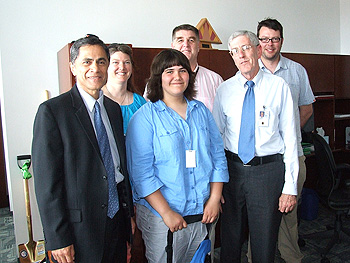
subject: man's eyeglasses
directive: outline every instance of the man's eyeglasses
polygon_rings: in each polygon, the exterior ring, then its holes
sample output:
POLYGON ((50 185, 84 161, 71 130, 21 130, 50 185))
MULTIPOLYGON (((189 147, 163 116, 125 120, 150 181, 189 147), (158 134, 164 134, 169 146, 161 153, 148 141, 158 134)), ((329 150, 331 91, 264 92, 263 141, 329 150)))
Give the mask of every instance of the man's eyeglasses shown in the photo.
POLYGON ((273 43, 277 43, 281 41, 281 38, 280 37, 276 37, 270 38, 265 37, 263 38, 259 38, 259 40, 263 43, 269 43, 271 41, 273 43))
POLYGON ((241 50, 242 50, 243 53, 250 50, 253 47, 250 45, 244 45, 239 48, 234 48, 229 51, 229 53, 231 56, 235 56, 238 55, 240 49, 241 50))

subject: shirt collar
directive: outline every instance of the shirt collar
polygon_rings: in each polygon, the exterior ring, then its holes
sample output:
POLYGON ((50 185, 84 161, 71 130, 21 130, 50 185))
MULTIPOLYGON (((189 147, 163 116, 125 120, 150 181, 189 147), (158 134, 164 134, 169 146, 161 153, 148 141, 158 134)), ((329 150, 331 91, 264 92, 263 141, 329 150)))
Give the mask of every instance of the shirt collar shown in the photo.
POLYGON ((199 67, 198 62, 193 72, 197 72, 199 69, 199 67))
MULTIPOLYGON (((287 60, 287 59, 280 54, 280 59, 276 67, 275 72, 276 72, 280 69, 286 69, 284 70, 288 69, 287 60)), ((259 62, 259 65, 261 69, 265 70, 269 71, 268 70, 263 63, 261 59, 261 57, 258 62, 259 62)))
MULTIPOLYGON (((153 103, 155 107, 156 110, 158 111, 162 111, 166 110, 166 104, 161 100, 159 100, 153 103)), ((193 100, 189 101, 185 96, 185 100, 187 101, 188 109, 186 110, 191 111, 196 107, 198 107, 198 105, 196 101, 197 100, 193 100)))
POLYGON ((279 68, 286 69, 286 70, 288 69, 287 60, 286 58, 281 55, 280 54, 279 68))
POLYGON ((96 100, 89 94, 84 90, 77 85, 78 90, 87 108, 90 112, 93 112, 94 108, 95 102, 98 101, 100 105, 103 105, 103 93, 100 89, 99 96, 98 100, 96 100))
POLYGON ((198 104, 196 100, 192 100, 190 101, 186 99, 188 98, 185 98, 187 102, 188 106, 188 110, 190 113, 193 109, 198 107, 198 104))
MULTIPOLYGON (((246 86, 245 85, 248 80, 240 73, 242 72, 238 72, 237 74, 239 83, 241 84, 241 86, 246 88, 246 86)), ((258 73, 257 74, 252 80, 255 84, 256 86, 257 84, 260 80, 262 77, 262 73, 263 75, 262 69, 259 69, 258 73)))

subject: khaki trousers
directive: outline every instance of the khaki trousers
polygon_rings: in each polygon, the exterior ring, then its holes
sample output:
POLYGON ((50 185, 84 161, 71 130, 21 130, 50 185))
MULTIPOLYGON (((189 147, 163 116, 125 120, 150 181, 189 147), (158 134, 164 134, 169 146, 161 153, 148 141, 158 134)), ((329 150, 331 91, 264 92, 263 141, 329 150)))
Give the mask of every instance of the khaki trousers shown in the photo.
MULTIPOLYGON (((278 248, 280 252, 282 258, 288 263, 300 263, 303 257, 303 255, 300 250, 298 243, 298 227, 297 206, 291 213, 283 214, 279 230, 278 241, 278 248)), ((298 187, 298 195, 297 199, 299 200, 301 196, 301 192, 306 178, 306 173, 305 156, 299 156, 299 164, 298 187)))

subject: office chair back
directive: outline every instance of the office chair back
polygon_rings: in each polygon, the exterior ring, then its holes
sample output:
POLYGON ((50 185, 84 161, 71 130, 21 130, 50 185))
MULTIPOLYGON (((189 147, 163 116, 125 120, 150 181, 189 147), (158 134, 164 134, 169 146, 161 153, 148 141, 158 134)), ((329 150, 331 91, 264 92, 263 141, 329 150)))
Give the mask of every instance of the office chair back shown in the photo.
POLYGON ((316 162, 318 170, 318 177, 316 187, 316 191, 322 201, 328 202, 329 197, 335 185, 335 180, 336 166, 332 152, 330 147, 324 139, 324 138, 317 134, 312 134, 312 137, 315 150, 315 154, 316 162))

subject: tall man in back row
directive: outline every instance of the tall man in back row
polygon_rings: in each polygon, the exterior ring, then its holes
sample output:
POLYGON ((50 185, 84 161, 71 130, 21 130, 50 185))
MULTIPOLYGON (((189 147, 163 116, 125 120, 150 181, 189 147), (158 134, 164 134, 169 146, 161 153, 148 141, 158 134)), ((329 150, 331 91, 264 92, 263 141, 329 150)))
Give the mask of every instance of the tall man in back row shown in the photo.
MULTIPOLYGON (((223 81, 222 77, 218 74, 213 71, 206 68, 202 66, 198 65, 198 56, 200 49, 199 30, 195 27, 189 24, 182 24, 174 28, 172 32, 172 40, 171 47, 183 53, 188 59, 190 63, 191 69, 195 74, 195 90, 197 91, 195 99, 196 99, 204 103, 207 108, 212 112, 213 108, 214 99, 216 94, 216 90, 223 81)), ((147 85, 143 96, 147 99, 147 85)))
POLYGON ((183 24, 178 26, 173 29, 172 36, 172 40, 171 47, 178 50, 184 54, 189 60, 192 71, 196 73, 195 82, 195 88, 197 91, 196 99, 204 103, 207 108, 212 112, 216 90, 223 81, 222 77, 216 73, 206 68, 199 65, 197 60, 200 48, 199 33, 198 29, 191 25, 187 24, 183 24))
MULTIPOLYGON (((262 50, 262 55, 259 61, 260 68, 265 72, 282 77, 289 85, 292 96, 294 109, 299 161, 298 190, 298 199, 299 199, 306 176, 305 158, 301 144, 301 129, 311 116, 313 111, 312 104, 315 100, 314 96, 311 89, 307 73, 303 66, 296 62, 282 56, 280 52, 283 42, 283 26, 275 19, 268 18, 258 23, 257 34, 262 50)), ((281 256, 287 263, 300 263, 303 256, 298 245, 298 231, 297 208, 292 211, 283 215, 279 231, 278 246, 281 256)))
POLYGON ((297 149, 293 103, 288 85, 282 78, 263 72, 259 67, 258 60, 261 56, 262 50, 257 37, 254 33, 247 31, 237 31, 231 35, 228 41, 230 54, 239 70, 235 76, 227 80, 219 86, 214 102, 213 115, 224 141, 229 172, 229 182, 224 184, 223 193, 224 200, 221 227, 221 262, 241 262, 241 250, 245 235, 245 231, 248 223, 251 238, 252 258, 253 262, 269 263, 274 262, 275 247, 282 213, 287 213, 294 209, 296 204, 298 167, 297 149))

